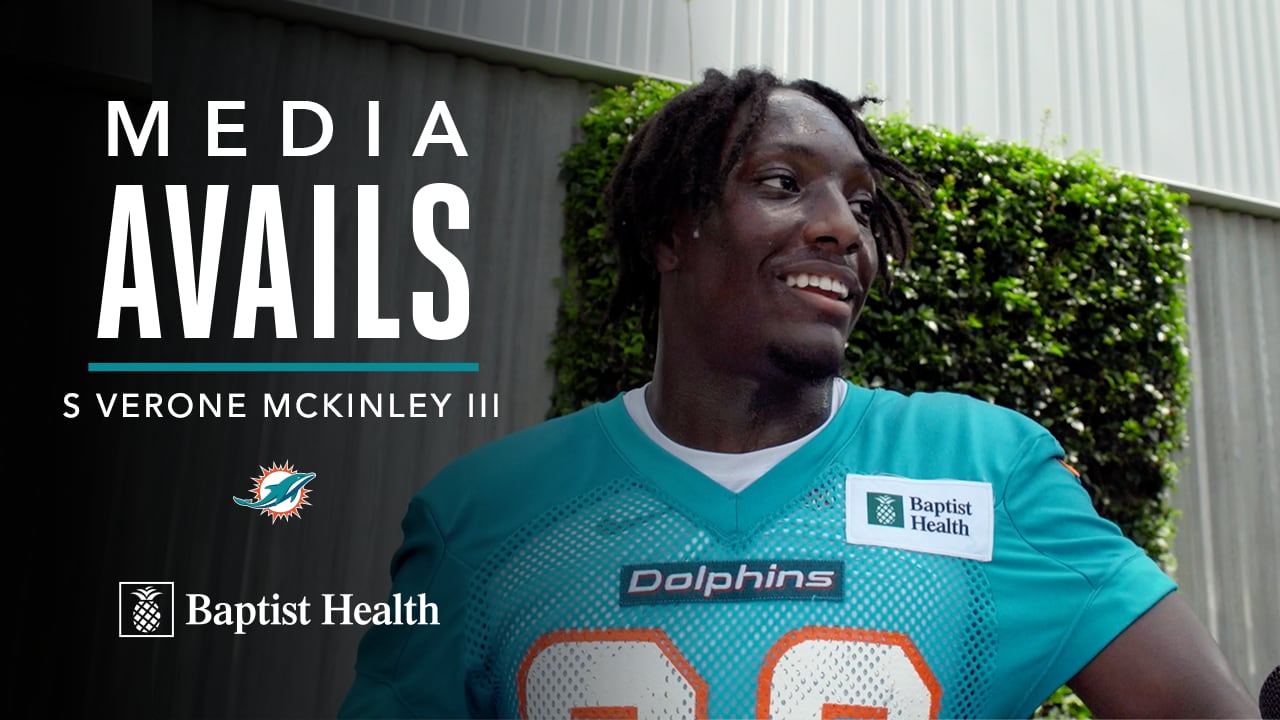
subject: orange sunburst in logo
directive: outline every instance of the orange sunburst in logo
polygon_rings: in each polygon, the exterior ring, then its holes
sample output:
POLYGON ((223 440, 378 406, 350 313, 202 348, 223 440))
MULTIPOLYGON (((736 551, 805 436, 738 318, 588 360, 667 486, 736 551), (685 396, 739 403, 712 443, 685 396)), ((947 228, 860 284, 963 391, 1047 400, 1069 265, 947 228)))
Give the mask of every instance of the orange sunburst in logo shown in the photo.
MULTIPOLYGON (((251 488, 254 498, 260 500, 268 496, 272 487, 294 475, 298 471, 287 461, 282 465, 278 465, 273 462, 270 468, 260 467, 261 475, 250 479, 255 483, 251 488)), ((293 498, 272 506, 260 508, 261 513, 270 516, 273 524, 279 519, 283 519, 287 521, 292 517, 300 517, 300 508, 311 504, 306 499, 310 491, 307 487, 302 487, 293 498)))

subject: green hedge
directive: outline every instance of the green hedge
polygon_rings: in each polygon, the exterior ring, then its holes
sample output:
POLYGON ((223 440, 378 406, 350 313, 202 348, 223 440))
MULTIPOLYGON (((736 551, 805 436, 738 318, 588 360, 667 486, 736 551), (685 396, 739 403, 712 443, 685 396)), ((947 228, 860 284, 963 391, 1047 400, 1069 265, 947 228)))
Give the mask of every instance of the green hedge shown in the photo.
MULTIPOLYGON (((1182 195, 1115 170, 1086 155, 1063 160, 1027 146, 987 140, 973 134, 911 125, 899 118, 868 117, 868 124, 889 152, 923 175, 933 188, 932 207, 912 210, 915 249, 907 266, 896 268, 893 293, 873 292, 846 349, 850 379, 859 384, 902 391, 949 390, 988 400, 1035 417, 1059 439, 1102 514, 1114 521, 1168 571, 1175 569, 1171 549, 1174 511, 1168 498, 1176 477, 1175 458, 1184 441, 1189 378, 1182 294, 1189 258, 1182 195)), ((641 79, 634 86, 605 89, 581 123, 584 139, 566 153, 563 165, 567 187, 561 308, 550 362, 557 379, 550 416, 570 412, 647 381, 653 362, 635 317, 611 325, 604 320, 616 274, 614 250, 605 243, 601 200, 609 175, 632 131, 681 88, 671 84, 641 79)), ((1068 702, 1051 711, 1073 715, 1080 709, 1068 702)))

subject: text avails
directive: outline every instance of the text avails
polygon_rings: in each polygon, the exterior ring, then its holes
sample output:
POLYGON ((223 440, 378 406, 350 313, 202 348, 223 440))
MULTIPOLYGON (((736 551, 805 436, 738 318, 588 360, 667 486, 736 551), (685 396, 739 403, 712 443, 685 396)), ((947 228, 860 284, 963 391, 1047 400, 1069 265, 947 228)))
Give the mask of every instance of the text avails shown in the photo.
MULTIPOLYGON (((299 337, 278 185, 254 185, 251 191, 233 337, 254 338, 259 309, 272 310, 277 338, 299 337), (267 261, 268 286, 260 285, 264 253, 267 261)), ((161 338, 157 290, 152 265, 147 213, 142 185, 119 185, 116 189, 97 337, 117 339, 122 309, 135 308, 142 338, 161 338), (126 252, 133 266, 134 286, 126 286, 126 252)), ((419 334, 430 340, 450 340, 461 335, 469 323, 469 279, 461 261, 438 240, 432 220, 434 206, 445 203, 449 230, 469 229, 469 202, 461 188, 447 183, 433 183, 419 189, 413 200, 413 235, 418 252, 444 275, 447 292, 447 311, 443 320, 437 320, 433 292, 412 292, 413 324, 419 334)), ((166 191, 184 338, 209 338, 214 303, 228 186, 209 186, 197 278, 195 271, 186 185, 168 185, 166 191)), ((362 185, 357 188, 357 310, 358 338, 399 338, 400 319, 381 316, 378 304, 378 185, 362 185)), ((334 338, 334 186, 314 185, 314 265, 308 277, 314 306, 313 338, 334 338)))

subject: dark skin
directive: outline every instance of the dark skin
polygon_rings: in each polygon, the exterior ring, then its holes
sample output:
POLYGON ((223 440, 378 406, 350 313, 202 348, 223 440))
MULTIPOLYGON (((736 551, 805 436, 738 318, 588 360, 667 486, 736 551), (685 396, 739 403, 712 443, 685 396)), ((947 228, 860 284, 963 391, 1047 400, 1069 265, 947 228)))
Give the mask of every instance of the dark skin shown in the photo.
MULTIPOLYGON (((867 218, 876 182, 852 136, 826 108, 797 90, 776 90, 770 95, 766 117, 730 174, 719 203, 702 217, 680 217, 668 240, 657 245, 655 261, 661 276, 658 349, 653 381, 645 397, 655 422, 667 436, 686 447, 738 454, 791 441, 817 428, 830 413, 831 381, 840 371, 845 343, 864 302, 879 263, 867 218)), ((1160 601, 1116 638, 1069 682, 1098 717, 1258 717, 1258 711, 1207 630, 1175 593, 1160 601)))
POLYGON ((1115 639, 1068 683, 1092 710, 1094 717, 1231 718, 1259 718, 1259 709, 1253 697, 1247 693, 1210 634, 1181 597, 1174 593, 1161 600, 1115 639))
POLYGON ((721 452, 743 452, 794 440, 818 426, 829 415, 831 380, 839 371, 844 346, 879 263, 867 219, 875 181, 853 138, 834 115, 806 95, 795 91, 777 91, 770 96, 770 114, 728 179, 722 202, 703 219, 681 218, 669 242, 658 244, 655 260, 662 277, 660 322, 654 379, 647 398, 656 423, 670 437, 690 447, 721 452), (845 291, 789 287, 786 279, 802 275, 840 282, 845 291), (665 308, 686 308, 693 312, 669 311, 665 308))

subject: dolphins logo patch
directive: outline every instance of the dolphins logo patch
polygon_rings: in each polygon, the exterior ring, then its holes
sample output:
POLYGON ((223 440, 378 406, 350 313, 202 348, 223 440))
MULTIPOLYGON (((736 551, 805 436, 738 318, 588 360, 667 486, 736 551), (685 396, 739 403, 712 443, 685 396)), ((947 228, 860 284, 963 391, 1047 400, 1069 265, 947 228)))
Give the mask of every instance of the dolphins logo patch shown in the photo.
POLYGON ((287 462, 281 466, 274 463, 270 468, 259 467, 261 474, 252 479, 251 498, 232 497, 235 503, 244 507, 260 510, 261 514, 269 515, 273 524, 281 517, 287 521, 292 517, 300 517, 300 508, 311 504, 306 500, 311 491, 307 486, 317 475, 311 472, 299 472, 287 462))

